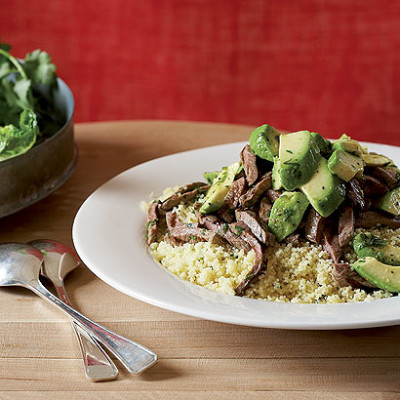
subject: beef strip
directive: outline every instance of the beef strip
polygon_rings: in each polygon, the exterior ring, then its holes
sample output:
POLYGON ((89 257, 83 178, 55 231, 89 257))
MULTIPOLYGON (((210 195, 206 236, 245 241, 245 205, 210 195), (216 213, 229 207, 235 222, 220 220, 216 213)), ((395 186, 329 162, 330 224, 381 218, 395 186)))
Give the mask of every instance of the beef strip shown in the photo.
POLYGON ((266 244, 268 241, 269 234, 259 221, 256 213, 252 211, 246 210, 236 209, 235 214, 237 221, 241 221, 249 227, 253 235, 262 243, 266 244))
POLYGON ((186 224, 180 221, 176 213, 168 212, 166 215, 167 226, 168 226, 170 236, 179 241, 187 243, 196 243, 200 241, 204 241, 209 242, 220 245, 226 244, 222 237, 215 232, 205 228, 201 228, 195 225, 191 224, 186 224))
POLYGON ((362 190, 359 181, 354 178, 349 181, 349 185, 347 193, 347 197, 348 197, 352 205, 359 208, 364 209, 366 205, 365 199, 364 198, 364 194, 362 190))
POLYGON ((372 175, 376 178, 382 182, 386 184, 389 189, 394 189, 395 187, 399 186, 399 178, 398 173, 395 168, 383 167, 377 167, 372 169, 372 175))
POLYGON ((240 197, 246 192, 247 188, 246 179, 242 177, 234 181, 224 200, 224 202, 222 206, 218 212, 218 215, 225 221, 229 223, 233 221, 234 217, 234 213, 239 203, 240 197))
POLYGON ((210 230, 215 232, 228 242, 232 246, 247 253, 251 250, 251 246, 240 236, 234 233, 229 229, 229 225, 214 215, 204 215, 199 213, 198 216, 199 224, 205 227, 210 230))
POLYGON ((163 240, 171 245, 175 247, 182 245, 185 242, 183 242, 172 236, 171 236, 170 232, 166 232, 168 233, 165 233, 164 238, 163 240))
POLYGON ((364 197, 367 198, 376 197, 384 195, 388 190, 387 186, 379 180, 372 176, 366 175, 361 179, 360 180, 360 185, 364 193, 364 197))
POLYGON ((301 236, 300 233, 296 232, 295 232, 284 238, 284 240, 287 244, 288 243, 295 245, 299 245, 300 244, 300 240, 301 236))
POLYGON ((356 227, 367 228, 371 228, 375 227, 380 224, 381 225, 387 226, 394 229, 400 228, 400 217, 382 213, 374 211, 368 211, 360 213, 356 219, 356 227))
POLYGON ((258 170, 257 165, 256 156, 252 151, 249 145, 246 145, 242 150, 240 154, 240 157, 243 163, 245 173, 248 185, 250 186, 254 184, 257 180, 258 176, 258 170))
POLYGON ((282 195, 282 191, 280 191, 272 189, 268 189, 265 194, 265 195, 270 202, 273 203, 282 195))
POLYGON ((355 289, 362 288, 376 288, 376 286, 372 284, 368 281, 359 275, 356 271, 352 270, 350 265, 344 261, 340 263, 335 263, 332 272, 332 276, 338 285, 342 287, 350 286, 355 289))
POLYGON ((255 205, 261 197, 266 191, 267 189, 271 188, 272 182, 271 175, 273 173, 269 172, 261 178, 259 182, 258 182, 252 187, 244 194, 240 198, 240 203, 243 208, 249 208, 255 205))
POLYGON ((269 217, 272 206, 270 202, 267 197, 263 197, 260 202, 259 206, 258 215, 262 223, 263 222, 266 226, 268 223, 269 217))
POLYGON ((339 244, 342 248, 346 246, 352 239, 354 235, 354 224, 355 226, 354 212, 351 206, 345 206, 340 209, 339 213, 338 236, 339 244))
POLYGON ((323 231, 323 246, 324 250, 328 252, 331 258, 335 264, 341 262, 341 259, 343 255, 343 251, 339 244, 339 240, 338 235, 334 233, 331 227, 328 228, 323 231))
POLYGON ((161 207, 160 205, 161 210, 165 211, 169 211, 174 207, 182 203, 186 203, 192 200, 200 193, 204 192, 208 190, 209 186, 203 182, 194 182, 184 186, 178 189, 178 191, 162 202, 161 207))
POLYGON ((305 226, 305 238, 311 242, 319 244, 321 240, 326 218, 322 217, 312 206, 308 214, 305 226))
POLYGON ((147 232, 147 244, 149 245, 155 242, 157 239, 159 227, 160 215, 159 209, 159 205, 157 201, 155 201, 150 204, 148 211, 147 218, 147 226, 146 224, 147 232))
MULTIPOLYGON (((266 269, 266 265, 264 261, 264 254, 262 246, 256 238, 250 233, 245 230, 239 233, 241 234, 238 236, 248 243, 255 252, 255 261, 253 267, 243 280, 235 289, 235 293, 240 296, 243 295, 248 288, 250 284, 256 280, 262 272, 266 269)), ((230 231, 238 233, 236 229, 237 224, 233 223, 234 224, 230 224, 230 231)))

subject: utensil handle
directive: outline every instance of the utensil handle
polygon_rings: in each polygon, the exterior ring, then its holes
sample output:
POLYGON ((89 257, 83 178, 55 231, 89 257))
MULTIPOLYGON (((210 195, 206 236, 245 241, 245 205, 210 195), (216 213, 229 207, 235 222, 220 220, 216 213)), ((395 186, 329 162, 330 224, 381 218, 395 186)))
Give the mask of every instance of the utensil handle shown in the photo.
POLYGON ((31 283, 30 289, 36 294, 53 304, 57 306, 67 314, 83 329, 87 330, 101 343, 115 355, 130 373, 139 373, 145 370, 155 364, 157 360, 157 356, 154 352, 142 345, 121 336, 94 322, 63 302, 46 289, 39 281, 31 283))
MULTIPOLYGON (((84 363, 84 369, 86 377, 90 380, 95 381, 103 381, 115 379, 118 375, 118 370, 113 362, 95 339, 86 331, 79 327, 75 321, 71 319, 71 324, 77 338, 84 363)), ((64 286, 62 283, 57 283, 53 282, 59 298, 67 305, 71 306, 71 304, 64 286)))

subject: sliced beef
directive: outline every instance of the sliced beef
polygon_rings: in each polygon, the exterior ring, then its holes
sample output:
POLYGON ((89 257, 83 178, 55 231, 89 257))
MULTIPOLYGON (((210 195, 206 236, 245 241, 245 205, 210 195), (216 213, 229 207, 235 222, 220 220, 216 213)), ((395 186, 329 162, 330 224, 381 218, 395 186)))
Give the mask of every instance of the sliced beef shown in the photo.
POLYGON ((200 193, 202 193, 208 190, 209 186, 203 182, 193 182, 193 183, 183 186, 175 193, 161 203, 160 209, 164 211, 168 211, 179 204, 186 203, 192 200, 200 193))
POLYGON ((355 226, 354 212, 351 206, 345 206, 340 209, 339 217, 338 232, 338 238, 340 247, 345 247, 352 239, 354 235, 354 224, 355 226))
POLYGON ((323 246, 324 250, 328 252, 331 258, 335 264, 341 262, 341 259, 343 255, 343 251, 339 244, 339 240, 338 235, 334 233, 332 228, 330 226, 329 228, 324 230, 323 233, 323 246))
POLYGON ((379 180, 384 183, 390 189, 394 189, 395 187, 399 186, 399 177, 397 172, 396 169, 387 167, 377 167, 373 169, 372 170, 372 175, 379 180))
POLYGON ((374 211, 368 211, 360 213, 356 219, 356 227, 367 228, 373 228, 379 225, 387 226, 394 229, 400 228, 400 217, 382 213, 374 211))
POLYGON ((171 237, 181 242, 188 243, 196 243, 200 241, 205 241, 220 245, 226 244, 222 237, 215 232, 205 228, 201 228, 195 225, 191 224, 186 224, 180 221, 176 213, 170 212, 166 214, 167 226, 169 230, 170 237, 171 237))
POLYGON ((165 233, 164 238, 163 240, 171 245, 175 247, 182 245, 185 242, 183 242, 172 236, 171 236, 170 232, 166 232, 168 233, 165 233))
POLYGON ((207 215, 199 214, 198 216, 200 225, 210 230, 215 232, 228 242, 232 246, 247 253, 251 250, 251 246, 240 236, 233 232, 229 229, 229 225, 216 216, 214 215, 207 215))
POLYGON ((379 180, 372 176, 366 175, 361 179, 360 180, 360 185, 364 193, 364 197, 366 198, 377 197, 384 195, 388 190, 387 186, 379 180))
POLYGON ((265 195, 270 202, 273 203, 282 195, 282 191, 272 189, 268 189, 265 194, 265 195))
POLYGON ((312 206, 307 216, 305 227, 305 238, 311 242, 319 244, 322 238, 323 231, 325 224, 326 218, 322 217, 312 206))
POLYGON ((157 201, 154 201, 154 202, 150 204, 148 211, 147 218, 147 226, 146 224, 147 232, 147 244, 149 245, 155 242, 157 239, 159 227, 160 214, 159 209, 159 205, 157 201))
POLYGON ((225 198, 222 206, 218 212, 218 215, 225 221, 231 223, 234 219, 234 213, 239 203, 240 197, 246 192, 247 188, 246 179, 242 177, 234 181, 228 193, 225 198))
POLYGON ((361 209, 364 209, 366 205, 363 192, 359 182, 357 179, 354 178, 349 181, 347 195, 352 205, 361 209))
POLYGON ((241 283, 235 288, 235 293, 240 296, 243 295, 248 288, 251 283, 255 281, 266 268, 266 264, 264 261, 264 254, 262 246, 256 238, 249 232, 243 231, 240 236, 243 239, 251 246, 255 253, 255 260, 254 264, 252 268, 241 283))
POLYGON ((192 226, 177 226, 169 231, 171 236, 177 239, 186 243, 208 242, 213 243, 219 245, 223 245, 227 243, 216 233, 205 228, 194 227, 192 226))
POLYGON ((299 245, 300 243, 301 236, 300 233, 296 232, 295 232, 284 238, 284 240, 287 244, 288 243, 295 245, 299 245))
POLYGON ((344 287, 349 286, 354 289, 361 288, 376 288, 376 286, 372 284, 359 275, 356 271, 352 270, 350 265, 344 261, 340 263, 335 263, 332 272, 332 276, 336 282, 340 287, 344 287))
POLYGON ((252 211, 246 210, 236 209, 235 214, 237 221, 241 221, 248 226, 255 237, 261 242, 265 244, 268 242, 268 237, 269 235, 265 228, 263 227, 258 218, 256 213, 252 211))
POLYGON ((271 187, 272 183, 271 175, 272 175, 271 171, 261 178, 259 182, 258 182, 252 187, 244 194, 240 198, 240 203, 243 208, 250 208, 255 205, 264 193, 271 187))
POLYGON ((247 182, 249 186, 253 185, 257 180, 258 176, 258 172, 256 156, 252 151, 249 145, 246 145, 242 150, 240 154, 240 157, 243 163, 245 173, 247 182))
POLYGON ((184 225, 184 223, 183 222, 179 220, 178 214, 174 212, 167 212, 166 215, 166 221, 168 230, 170 230, 180 225, 184 225))
POLYGON ((260 202, 259 206, 258 215, 262 223, 263 222, 266 226, 268 223, 269 217, 272 206, 270 202, 267 197, 263 197, 260 202))

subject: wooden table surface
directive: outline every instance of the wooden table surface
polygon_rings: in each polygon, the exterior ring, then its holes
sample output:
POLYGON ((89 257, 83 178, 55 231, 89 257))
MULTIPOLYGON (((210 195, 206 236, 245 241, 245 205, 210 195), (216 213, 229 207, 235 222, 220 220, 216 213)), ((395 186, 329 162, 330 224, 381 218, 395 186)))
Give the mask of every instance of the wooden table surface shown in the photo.
MULTIPOLYGON (((111 382, 92 383, 85 379, 79 350, 68 319, 60 312, 25 289, 19 288, 0 289, 0 399, 40 398, 61 399, 233 399, 370 399, 400 399, 400 327, 339 331, 296 331, 253 328, 216 323, 182 315, 146 304, 118 292, 93 275, 84 265, 70 274, 66 285, 73 303, 84 314, 107 327, 156 351, 159 356, 158 364, 139 376, 130 376, 121 366, 119 379, 111 382)), ((43 238, 53 238, 72 246, 71 231, 74 216, 81 204, 91 192, 118 173, 135 165, 160 156, 200 147, 248 139, 251 127, 234 125, 156 121, 77 124, 75 130, 79 156, 76 171, 66 184, 47 198, 25 210, 0 220, 0 242, 19 241, 23 242, 43 238)))

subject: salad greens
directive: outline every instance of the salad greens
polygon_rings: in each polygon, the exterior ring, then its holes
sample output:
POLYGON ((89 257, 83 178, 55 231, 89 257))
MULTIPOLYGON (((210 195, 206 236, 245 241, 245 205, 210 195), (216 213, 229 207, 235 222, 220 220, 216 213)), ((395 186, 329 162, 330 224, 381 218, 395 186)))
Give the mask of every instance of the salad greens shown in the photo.
POLYGON ((0 42, 0 162, 24 153, 36 144, 55 133, 63 124, 63 118, 55 107, 53 98, 57 83, 56 67, 51 61, 50 57, 46 52, 39 50, 28 53, 23 61, 18 60, 10 54, 11 46, 0 42))

